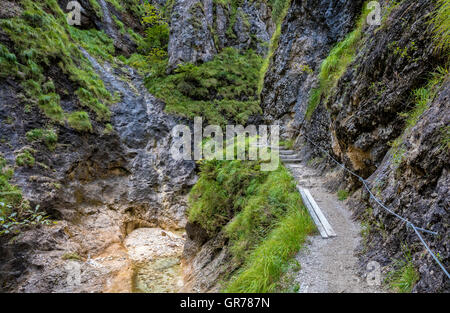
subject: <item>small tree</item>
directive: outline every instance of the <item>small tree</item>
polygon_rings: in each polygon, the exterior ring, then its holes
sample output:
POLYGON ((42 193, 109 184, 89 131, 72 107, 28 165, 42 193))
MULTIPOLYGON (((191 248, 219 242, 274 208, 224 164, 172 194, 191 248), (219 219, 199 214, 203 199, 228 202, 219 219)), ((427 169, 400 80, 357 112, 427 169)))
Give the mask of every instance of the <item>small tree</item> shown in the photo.
POLYGON ((141 22, 146 28, 146 35, 143 44, 140 49, 148 58, 149 63, 152 64, 153 70, 157 74, 164 72, 165 66, 165 61, 167 58, 167 53, 169 37, 169 26, 167 21, 160 10, 153 5, 148 3, 144 4, 144 13, 141 22))
MULTIPOLYGON (((146 44, 146 52, 151 52, 155 49, 162 50, 166 51, 168 43, 169 35, 169 26, 166 19, 162 14, 159 9, 152 5, 147 2, 144 6, 144 15, 141 22, 146 28, 146 36, 145 40, 146 44)), ((153 51, 155 54, 160 55, 160 51, 153 51)))

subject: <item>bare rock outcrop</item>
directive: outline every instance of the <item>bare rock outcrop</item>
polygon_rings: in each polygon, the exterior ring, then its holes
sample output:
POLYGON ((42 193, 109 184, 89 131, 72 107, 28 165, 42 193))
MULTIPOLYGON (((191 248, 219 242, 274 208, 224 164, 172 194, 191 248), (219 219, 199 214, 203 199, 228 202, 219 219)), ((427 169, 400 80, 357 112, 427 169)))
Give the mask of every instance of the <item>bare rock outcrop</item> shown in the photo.
POLYGON ((274 30, 274 25, 271 15, 271 10, 264 1, 253 1, 245 0, 241 6, 233 9, 232 4, 217 3, 212 0, 176 0, 173 6, 170 22, 169 63, 168 72, 172 71, 181 63, 199 63, 209 61, 225 47, 233 47, 240 50, 254 49, 263 56, 267 51, 267 47, 274 30))

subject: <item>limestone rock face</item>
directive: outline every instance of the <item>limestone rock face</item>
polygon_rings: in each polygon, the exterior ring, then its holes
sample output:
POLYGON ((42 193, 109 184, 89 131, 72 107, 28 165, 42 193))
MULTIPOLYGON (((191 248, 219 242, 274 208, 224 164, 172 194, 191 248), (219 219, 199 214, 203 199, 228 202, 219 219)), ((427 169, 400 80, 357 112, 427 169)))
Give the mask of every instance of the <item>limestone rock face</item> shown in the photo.
MULTIPOLYGON (((38 203, 49 211, 58 222, 53 231, 41 229, 25 231, 17 238, 15 243, 2 242, 1 262, 3 289, 24 292, 68 291, 66 284, 51 284, 67 274, 60 258, 69 251, 75 251, 82 256, 99 256, 112 245, 120 245, 129 233, 138 227, 158 227, 166 229, 181 229, 185 227, 186 193, 195 182, 194 161, 175 161, 168 151, 172 141, 171 130, 175 125, 186 122, 163 113, 163 104, 148 93, 142 83, 142 78, 131 69, 124 69, 129 78, 128 82, 122 81, 106 63, 102 65, 86 54, 110 91, 121 94, 121 101, 114 106, 112 122, 115 132, 108 135, 89 134, 82 136, 72 130, 61 130, 59 139, 61 143, 53 157, 44 153, 37 156, 37 161, 52 168, 21 168, 16 171, 16 183, 22 188, 24 195, 33 205, 38 203), (21 264, 9 262, 14 256, 21 255, 21 264), (30 280, 27 275, 39 278, 39 285, 30 280), (32 267, 39 255, 40 262, 38 268, 32 267), (27 270, 22 273, 20 268, 27 270)), ((12 138, 11 145, 21 147, 20 138, 29 124, 37 123, 38 114, 26 118, 16 119, 16 123, 7 126, 1 133, 12 138)), ((85 274, 86 279, 79 290, 101 292, 105 286, 98 280, 89 280, 90 275, 99 275, 95 270, 85 274)), ((0 100, 13 104, 17 101, 15 85, 1 85, 0 100)), ((4 121, 9 114, 20 114, 7 106, 0 109, 0 119, 4 121)), ((13 151, 3 151, 5 158, 13 158, 13 151)))
POLYGON ((174 69, 179 63, 190 62, 195 63, 199 61, 203 62, 210 61, 217 52, 211 32, 209 30, 211 19, 212 15, 208 14, 212 8, 212 0, 207 1, 191 0, 180 0, 175 2, 171 19, 171 28, 169 44, 169 71, 174 69))
POLYGON ((173 71, 180 63, 198 63, 209 61, 225 47, 233 47, 240 50, 254 49, 263 56, 266 52, 268 44, 274 30, 274 26, 271 16, 271 11, 264 1, 251 1, 247 0, 233 12, 232 4, 224 4, 216 3, 212 0, 175 0, 173 7, 170 21, 169 58, 168 72, 173 71))
MULTIPOLYGON (((449 257, 448 240, 443 239, 449 237, 449 214, 448 210, 450 197, 449 152, 448 143, 443 142, 443 132, 450 122, 450 85, 448 81, 415 126, 402 136, 402 155, 398 157, 398 152, 389 151, 374 173, 369 178, 372 188, 378 191, 386 205, 391 208, 395 208, 395 212, 405 217, 417 226, 437 232, 438 236, 423 234, 427 243, 434 252, 438 253, 443 264, 447 264, 449 257)), ((448 279, 429 254, 425 250, 415 233, 394 217, 379 207, 365 194, 363 198, 373 209, 372 219, 384 226, 384 232, 372 231, 370 243, 371 249, 369 254, 362 256, 363 263, 374 260, 387 265, 390 261, 389 257, 402 258, 402 244, 406 243, 410 246, 419 247, 413 254, 413 261, 420 274, 420 279, 413 291, 418 292, 440 292, 448 290, 448 279)), ((357 213, 362 214, 366 206, 360 205, 357 213)))
POLYGON ((332 46, 344 37, 352 28, 356 19, 360 12, 362 1, 310 1, 293 1, 282 26, 278 47, 274 54, 273 59, 264 80, 264 86, 261 96, 261 104, 264 114, 264 118, 267 122, 280 124, 284 130, 286 135, 293 135, 298 129, 305 115, 310 90, 317 82, 316 75, 323 60, 328 54, 332 46))

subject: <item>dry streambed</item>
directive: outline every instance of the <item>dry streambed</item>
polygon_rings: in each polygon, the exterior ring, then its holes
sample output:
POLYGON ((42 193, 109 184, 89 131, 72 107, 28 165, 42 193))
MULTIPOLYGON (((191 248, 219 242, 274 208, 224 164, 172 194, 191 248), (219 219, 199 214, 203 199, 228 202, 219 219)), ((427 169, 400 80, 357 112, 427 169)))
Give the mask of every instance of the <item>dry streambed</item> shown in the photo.
POLYGON ((184 244, 184 239, 180 235, 157 228, 141 228, 135 230, 126 238, 124 243, 133 266, 134 270, 132 282, 134 292, 177 292, 183 285, 181 262, 181 257, 184 244))
POLYGON ((122 244, 114 244, 109 247, 101 254, 93 258, 89 258, 86 262, 92 267, 96 268, 98 274, 107 276, 104 292, 147 292, 151 293, 170 292, 177 292, 183 285, 183 278, 181 264, 181 258, 185 239, 179 234, 158 228, 138 228, 131 232, 125 239, 122 244))

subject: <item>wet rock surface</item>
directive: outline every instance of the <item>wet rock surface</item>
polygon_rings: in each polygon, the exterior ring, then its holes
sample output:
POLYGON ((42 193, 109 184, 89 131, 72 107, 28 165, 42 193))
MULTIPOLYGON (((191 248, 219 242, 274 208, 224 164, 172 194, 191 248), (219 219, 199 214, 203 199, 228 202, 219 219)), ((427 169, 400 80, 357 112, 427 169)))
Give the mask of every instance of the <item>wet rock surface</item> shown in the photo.
POLYGON ((232 255, 228 248, 228 239, 221 233, 209 239, 205 232, 199 225, 188 223, 186 227, 187 238, 183 253, 183 258, 186 264, 185 271, 185 281, 182 292, 220 292, 221 282, 224 277, 232 273, 238 266, 232 262, 232 255))
MULTIPOLYGON (((128 56, 135 52, 138 47, 128 33, 123 33, 118 30, 113 18, 113 16, 126 25, 138 33, 143 33, 143 28, 139 19, 132 15, 131 12, 123 11, 118 11, 111 3, 104 0, 97 0, 101 13, 97 13, 89 0, 78 0, 78 2, 81 6, 81 25, 76 26, 82 29, 89 29, 93 28, 103 30, 113 41, 115 47, 119 53, 128 56)), ((64 12, 70 12, 67 8, 71 0, 58 0, 58 3, 64 12)))

